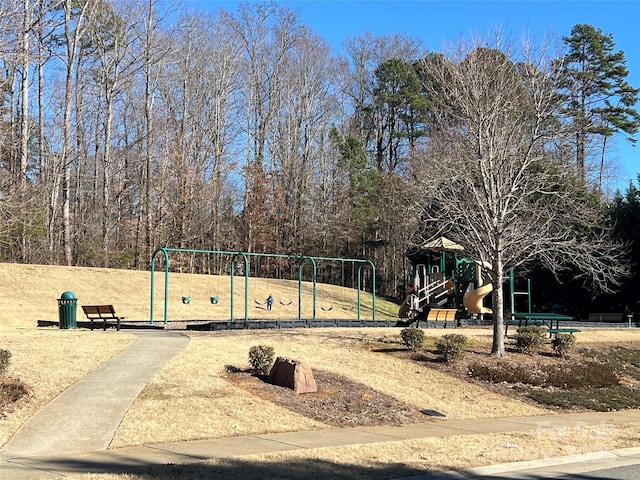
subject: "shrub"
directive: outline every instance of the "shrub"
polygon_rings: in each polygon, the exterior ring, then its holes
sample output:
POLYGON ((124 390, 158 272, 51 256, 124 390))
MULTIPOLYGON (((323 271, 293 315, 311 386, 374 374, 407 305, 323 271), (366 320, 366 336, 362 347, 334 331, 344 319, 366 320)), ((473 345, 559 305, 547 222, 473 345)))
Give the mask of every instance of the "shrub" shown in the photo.
POLYGON ((411 327, 403 329, 400 333, 403 342, 408 348, 412 350, 416 350, 420 348, 424 345, 425 336, 423 330, 416 328, 411 327))
POLYGON ((10 364, 11 352, 8 350, 4 349, 0 349, 0 374, 4 374, 8 368, 10 364))
POLYGON ((469 377, 494 383, 524 384, 546 388, 553 387, 554 389, 571 390, 588 388, 593 389, 616 387, 619 383, 619 378, 614 369, 605 364, 590 361, 566 365, 523 365, 515 363, 500 362, 493 365, 486 365, 478 363, 471 364, 468 369, 469 377))
POLYGON ((480 363, 476 363, 469 365, 468 369, 469 377, 497 384, 502 383, 517 384, 540 385, 544 382, 544 378, 540 378, 540 373, 523 365, 504 362, 498 362, 493 365, 488 365, 480 363))
POLYGON ((12 409, 12 404, 16 403, 23 397, 29 393, 26 385, 19 380, 12 380, 0 383, 0 415, 12 409))
POLYGON ((553 338, 551 342, 553 350, 558 356, 563 357, 567 356, 575 347, 576 340, 574 336, 569 334, 558 334, 553 338))
POLYGON ((524 327, 519 327, 515 336, 516 342, 516 348, 519 352, 524 353, 531 354, 535 352, 544 344, 545 340, 546 328, 541 326, 526 326, 524 327))
POLYGON ((466 336, 459 334, 447 334, 436 341, 436 352, 439 358, 447 362, 459 360, 463 358, 468 340, 466 336))
POLYGON ((546 365, 545 370, 547 378, 545 385, 566 390, 570 390, 584 388, 596 389, 613 387, 619 385, 620 379, 614 368, 606 364, 592 361, 586 361, 567 366, 563 365, 546 365))
POLYGON ((249 351, 249 363, 251 367, 259 373, 266 374, 269 370, 274 362, 275 352, 274 347, 263 345, 259 345, 255 346, 252 346, 249 351))

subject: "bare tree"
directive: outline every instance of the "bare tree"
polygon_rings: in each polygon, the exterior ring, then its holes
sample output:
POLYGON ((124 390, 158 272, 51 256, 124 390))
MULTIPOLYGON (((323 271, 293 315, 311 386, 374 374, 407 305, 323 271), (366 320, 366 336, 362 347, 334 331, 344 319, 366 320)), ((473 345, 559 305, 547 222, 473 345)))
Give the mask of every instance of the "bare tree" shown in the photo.
POLYGON ((598 202, 589 196, 571 174, 556 161, 549 147, 559 134, 559 124, 556 120, 559 100, 550 65, 544 56, 522 46, 518 51, 530 54, 516 62, 510 58, 510 50, 472 46, 458 49, 465 55, 442 62, 420 62, 427 81, 425 87, 433 103, 429 154, 420 168, 421 188, 427 193, 424 199, 424 215, 434 234, 446 233, 465 247, 467 254, 489 266, 489 274, 494 286, 492 297, 494 330, 492 353, 504 357, 504 312, 503 284, 509 269, 523 266, 535 259, 556 273, 573 266, 597 288, 605 290, 626 271, 620 262, 622 249, 611 240, 598 202))
POLYGON ((223 202, 223 187, 233 168, 231 146, 239 131, 236 113, 235 99, 238 95, 238 72, 234 62, 239 56, 239 42, 233 41, 234 32, 229 29, 226 23, 226 16, 223 12, 220 16, 201 16, 185 15, 180 17, 180 29, 173 36, 174 48, 159 88, 166 111, 167 130, 172 147, 168 154, 170 165, 167 178, 169 187, 164 193, 174 199, 169 206, 173 219, 172 238, 174 242, 203 246, 211 240, 218 241, 221 212, 225 209, 223 202))
POLYGON ((384 62, 393 59, 399 59, 409 62, 413 62, 424 54, 424 48, 420 40, 402 34, 375 36, 368 32, 362 35, 349 38, 344 43, 347 58, 350 68, 349 75, 341 87, 349 99, 354 110, 352 114, 352 134, 359 136, 365 136, 365 123, 364 109, 374 101, 375 70, 384 62))
POLYGON ((310 193, 315 184, 316 159, 321 155, 322 146, 319 141, 333 119, 338 106, 333 87, 337 65, 331 56, 329 46, 306 28, 301 30, 287 55, 287 74, 283 76, 277 98, 278 104, 269 135, 270 140, 272 188, 276 213, 274 224, 278 226, 277 249, 294 252, 302 252, 305 247, 305 232, 309 224, 307 215, 313 207, 310 193))
POLYGON ((64 0, 64 38, 66 49, 64 59, 66 70, 64 93, 62 163, 63 161, 62 198, 63 246, 65 261, 67 265, 73 264, 72 239, 71 204, 72 187, 71 180, 73 156, 72 143, 72 119, 73 93, 75 89, 74 80, 77 70, 78 50, 88 22, 96 3, 86 0, 75 3, 70 0, 64 0))
POLYGON ((242 45, 241 70, 245 84, 243 99, 246 142, 245 191, 243 218, 244 235, 246 244, 244 248, 250 251, 267 248, 272 249, 270 234, 265 235, 269 226, 269 217, 274 214, 272 197, 268 195, 270 182, 265 171, 265 162, 269 156, 267 138, 275 115, 283 80, 287 73, 287 54, 293 46, 301 27, 298 18, 289 9, 270 4, 241 5, 232 25, 242 45))

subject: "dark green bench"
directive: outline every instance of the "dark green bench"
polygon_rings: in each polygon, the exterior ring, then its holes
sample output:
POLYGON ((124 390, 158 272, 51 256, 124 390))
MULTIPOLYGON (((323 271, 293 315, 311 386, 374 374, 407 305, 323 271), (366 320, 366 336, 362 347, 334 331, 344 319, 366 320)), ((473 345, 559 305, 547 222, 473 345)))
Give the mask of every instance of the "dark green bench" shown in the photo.
POLYGON ((581 332, 581 330, 576 328, 549 328, 548 331, 550 337, 554 334, 568 333, 571 334, 581 332))

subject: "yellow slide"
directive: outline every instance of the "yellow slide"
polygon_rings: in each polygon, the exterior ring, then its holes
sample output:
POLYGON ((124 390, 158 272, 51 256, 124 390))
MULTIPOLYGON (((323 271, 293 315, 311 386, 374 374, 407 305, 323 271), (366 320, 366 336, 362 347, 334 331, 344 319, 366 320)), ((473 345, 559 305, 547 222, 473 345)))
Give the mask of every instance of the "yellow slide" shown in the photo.
POLYGON ((488 314, 492 313, 492 310, 483 306, 483 298, 493 291, 493 287, 491 283, 487 283, 474 290, 465 293, 463 297, 463 304, 469 313, 474 314, 488 314))

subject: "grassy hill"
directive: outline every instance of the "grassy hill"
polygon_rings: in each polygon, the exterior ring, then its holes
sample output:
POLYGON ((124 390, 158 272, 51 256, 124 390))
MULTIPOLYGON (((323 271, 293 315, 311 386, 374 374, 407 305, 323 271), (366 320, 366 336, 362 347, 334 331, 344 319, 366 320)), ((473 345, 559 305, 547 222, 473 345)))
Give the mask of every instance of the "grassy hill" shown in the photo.
MULTIPOLYGON (((148 320, 150 316, 150 272, 99 268, 11 264, 3 263, 0 267, 0 328, 35 326, 38 319, 58 320, 58 300, 63 292, 72 291, 78 299, 78 306, 96 304, 113 304, 119 314, 130 320, 148 320)), ((226 276, 172 273, 169 277, 169 320, 221 320, 230 318, 230 278, 226 276), (219 304, 211 305, 210 296, 219 296, 219 304), (182 302, 182 296, 190 296, 192 300, 188 305, 182 302)), ((250 278, 248 288, 248 315, 249 319, 264 318, 298 318, 298 281, 250 278), (268 312, 261 304, 272 293, 276 301, 272 311, 268 312)), ((357 318, 357 290, 337 286, 318 284, 316 292, 316 318, 357 318)), ((154 321, 162 321, 164 293, 164 273, 156 273, 154 299, 154 321)), ((244 277, 236 277, 234 283, 234 318, 244 318, 245 296, 244 277)), ((395 318, 398 306, 377 297, 376 302, 376 318, 395 318)), ((312 315, 312 284, 304 282, 302 296, 302 316, 309 319, 312 315)), ((361 291, 361 317, 371 318, 371 294, 361 291)))

